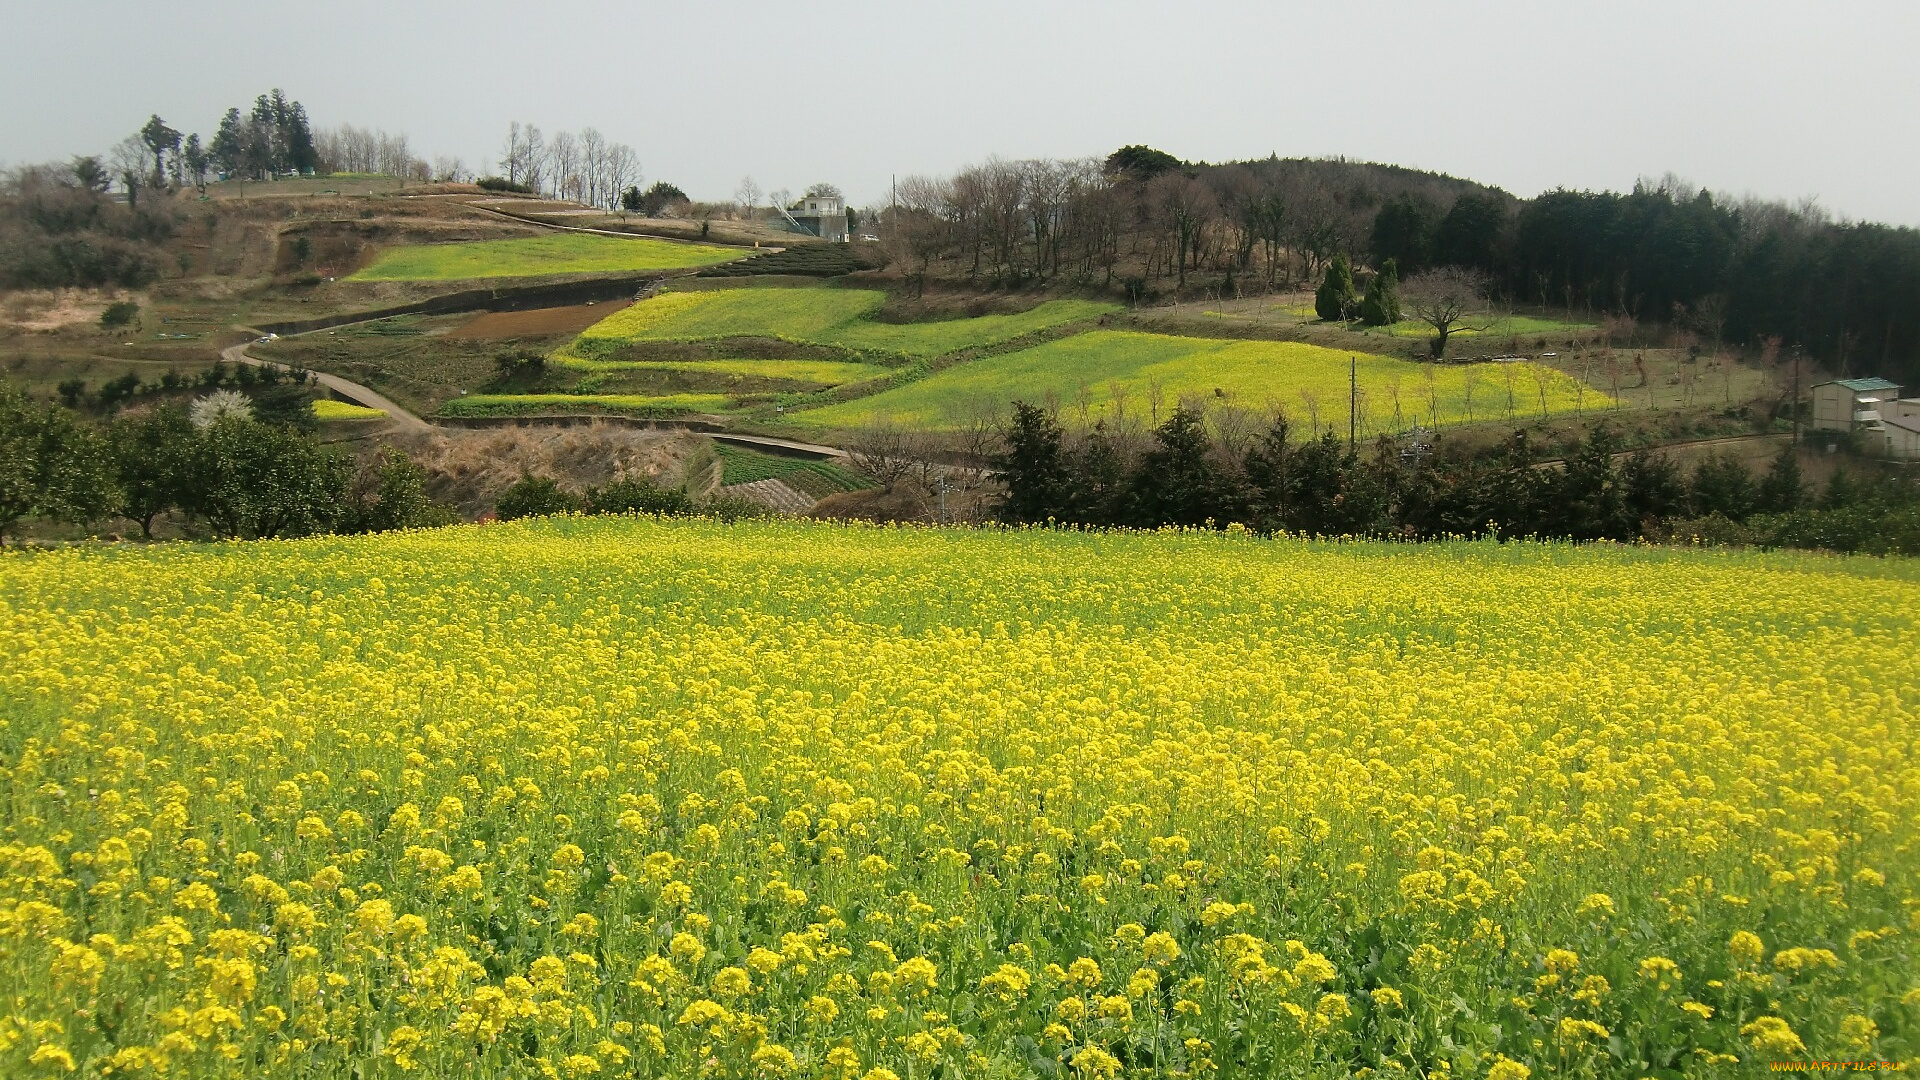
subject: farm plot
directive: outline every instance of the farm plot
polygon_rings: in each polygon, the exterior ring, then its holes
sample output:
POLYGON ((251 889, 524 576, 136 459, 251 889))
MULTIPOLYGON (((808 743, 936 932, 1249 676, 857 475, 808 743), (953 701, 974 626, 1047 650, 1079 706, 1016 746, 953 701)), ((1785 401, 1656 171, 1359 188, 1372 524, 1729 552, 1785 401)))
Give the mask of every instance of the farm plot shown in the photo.
POLYGON ((1702 1077, 1759 1075, 1771 1061, 1910 1061, 1920 1054, 1920 715, 1920 579, 1912 561, 1526 544, 1325 544, 1221 534, 885 529, 797 523, 563 518, 279 543, 0 551, 0 777, 9 810, 0 848, 0 1076, 361 1077, 1140 1077, 1702 1077))
POLYGON ((526 277, 571 274, 684 269, 708 266, 743 257, 746 253, 739 249, 636 238, 626 239, 586 234, 563 234, 504 240, 394 247, 381 251, 372 264, 350 276, 352 280, 375 281, 455 280, 500 277, 526 277))
POLYGON ((1114 331, 1095 331, 943 369, 928 377, 874 395, 792 414, 793 422, 821 427, 856 428, 884 418, 913 427, 947 427, 970 413, 1003 409, 1011 400, 1055 401, 1075 417, 1083 393, 1091 420, 1121 409, 1134 416, 1147 415, 1157 401, 1162 415, 1185 398, 1200 397, 1260 410, 1279 407, 1299 421, 1346 422, 1350 357, 1357 359, 1364 432, 1400 431, 1414 424, 1447 424, 1509 416, 1537 415, 1605 405, 1610 399, 1551 368, 1527 363, 1491 365, 1431 365, 1298 343, 1209 339, 1114 331))
POLYGON ((635 371, 667 371, 763 379, 781 379, 830 387, 888 375, 892 370, 878 365, 831 361, 744 359, 731 358, 679 361, 591 361, 564 354, 553 360, 554 367, 590 372, 635 371))
POLYGON ((1114 305, 1078 300, 1053 300, 1017 314, 989 314, 973 318, 913 323, 882 323, 873 318, 885 302, 885 294, 873 290, 746 288, 665 293, 634 305, 587 329, 567 352, 586 361, 600 359, 626 341, 703 341, 733 338, 764 338, 907 358, 927 358, 998 343, 1116 310, 1114 305))
POLYGON ((732 400, 726 395, 693 393, 660 395, 572 393, 529 393, 525 394, 473 394, 448 400, 439 409, 439 415, 455 417, 511 416, 547 413, 594 412, 650 418, 669 418, 693 413, 714 412, 726 409, 732 400))
POLYGON ((725 444, 716 444, 715 449, 722 463, 722 484, 730 486, 770 479, 778 480, 817 500, 839 492, 859 490, 876 486, 872 480, 845 467, 828 462, 761 453, 725 444))

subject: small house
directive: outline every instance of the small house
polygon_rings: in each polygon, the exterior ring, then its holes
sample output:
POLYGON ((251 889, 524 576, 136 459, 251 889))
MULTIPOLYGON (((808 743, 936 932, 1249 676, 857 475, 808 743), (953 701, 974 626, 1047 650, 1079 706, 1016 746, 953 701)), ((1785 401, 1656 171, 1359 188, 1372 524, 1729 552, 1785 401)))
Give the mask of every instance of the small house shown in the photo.
POLYGON ((1883 453, 1888 458, 1900 461, 1920 461, 1920 415, 1889 415, 1882 418, 1881 431, 1883 453))
POLYGON ((832 242, 847 242, 849 238, 845 199, 837 195, 807 195, 787 213, 787 217, 802 231, 832 242))
POLYGON ((1812 412, 1810 426, 1813 430, 1833 431, 1851 433, 1857 430, 1879 430, 1883 406, 1899 400, 1900 386, 1879 378, 1831 380, 1812 387, 1812 412))

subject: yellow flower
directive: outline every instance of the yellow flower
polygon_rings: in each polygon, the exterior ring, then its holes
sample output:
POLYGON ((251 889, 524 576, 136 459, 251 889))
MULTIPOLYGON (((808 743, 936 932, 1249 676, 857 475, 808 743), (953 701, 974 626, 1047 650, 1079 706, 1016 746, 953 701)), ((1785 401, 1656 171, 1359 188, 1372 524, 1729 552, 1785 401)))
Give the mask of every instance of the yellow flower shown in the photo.
POLYGON ((1487 1073, 1487 1080, 1529 1080, 1532 1072, 1527 1066, 1509 1059, 1503 1055, 1497 1055, 1487 1073))
POLYGON ((1804 1052, 1806 1046, 1784 1019, 1774 1016, 1762 1016, 1742 1027, 1740 1032, 1759 1052, 1783 1055, 1804 1052))

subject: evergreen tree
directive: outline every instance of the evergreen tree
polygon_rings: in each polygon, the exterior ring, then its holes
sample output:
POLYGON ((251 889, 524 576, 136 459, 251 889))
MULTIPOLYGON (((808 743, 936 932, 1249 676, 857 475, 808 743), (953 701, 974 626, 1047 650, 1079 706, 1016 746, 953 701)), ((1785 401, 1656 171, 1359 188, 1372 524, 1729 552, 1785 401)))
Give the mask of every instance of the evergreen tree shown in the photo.
POLYGON ((1805 485, 1802 478, 1794 446, 1786 445, 1774 459, 1759 486, 1756 496, 1756 510, 1769 513, 1788 513, 1800 508, 1805 498, 1805 485))
POLYGON ((220 122, 215 135, 208 146, 208 156, 215 170, 227 177, 234 177, 240 175, 244 162, 246 131, 246 124, 238 107, 228 109, 220 122))
POLYGON ((37 406, 13 387, 0 383, 0 543, 25 520, 38 517, 60 522, 81 523, 97 519, 108 511, 113 500, 112 476, 105 444, 70 411, 55 405, 37 406))
POLYGON ((1063 446, 1063 431, 1051 411, 1023 402, 1014 402, 1014 415, 1004 437, 1007 448, 993 462, 995 476, 1007 490, 999 512, 1003 520, 1018 523, 1043 523, 1050 519, 1063 520, 1068 516, 1073 487, 1063 446))
POLYGON ((1696 467, 1690 487, 1690 500, 1693 513, 1702 517, 1718 514, 1735 521, 1744 520, 1753 510, 1756 496, 1752 477, 1746 467, 1737 460, 1717 455, 1703 461, 1696 467))
POLYGON ((163 405, 140 414, 122 417, 111 424, 107 434, 118 491, 116 513, 140 524, 143 537, 151 539, 154 519, 170 510, 179 508, 188 502, 196 432, 184 408, 163 405))
POLYGON ((1388 257, 1370 282, 1359 309, 1362 322, 1370 326, 1389 326, 1402 320, 1398 287, 1398 269, 1396 260, 1388 257))
POLYGON ((188 511, 207 523, 216 536, 252 539, 304 535, 328 531, 347 504, 354 470, 350 461, 290 427, 231 417, 216 420, 196 439, 190 469, 188 511))
POLYGON ((1351 268, 1344 256, 1336 256, 1329 265, 1322 283, 1316 293, 1315 310, 1321 320, 1330 322, 1347 320, 1355 304, 1355 292, 1351 268))
POLYGON ((1242 515, 1241 502, 1228 476, 1214 460, 1201 413, 1180 406, 1155 432, 1156 445, 1144 454, 1131 479, 1129 497, 1132 523, 1146 528, 1165 525, 1198 526, 1211 522, 1221 526, 1242 515))

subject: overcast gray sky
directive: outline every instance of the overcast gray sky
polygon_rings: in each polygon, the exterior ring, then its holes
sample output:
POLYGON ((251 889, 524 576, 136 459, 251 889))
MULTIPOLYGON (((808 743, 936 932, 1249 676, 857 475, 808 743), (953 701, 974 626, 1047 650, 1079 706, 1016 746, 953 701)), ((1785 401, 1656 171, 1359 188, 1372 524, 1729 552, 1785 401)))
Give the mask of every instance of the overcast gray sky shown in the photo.
POLYGON ((1793 200, 1811 195, 1839 215, 1920 226, 1920 4, 1912 0, 1612 0, 1424 0, 1295 3, 1276 0, 1169 0, 764 3, 524 2, 188 0, 0 1, 0 162, 17 163, 102 151, 157 112, 178 129, 210 135, 222 111, 276 85, 305 104, 319 127, 344 122, 408 133, 417 151, 489 166, 514 118, 551 130, 592 126, 638 149, 647 178, 673 180, 697 198, 726 198, 747 173, 766 190, 834 180, 857 202, 883 199, 890 175, 946 172, 989 155, 1079 157, 1142 141, 1188 159, 1340 155, 1450 172, 1528 195, 1557 186, 1626 189, 1640 176, 1673 172, 1713 190, 1793 200))

